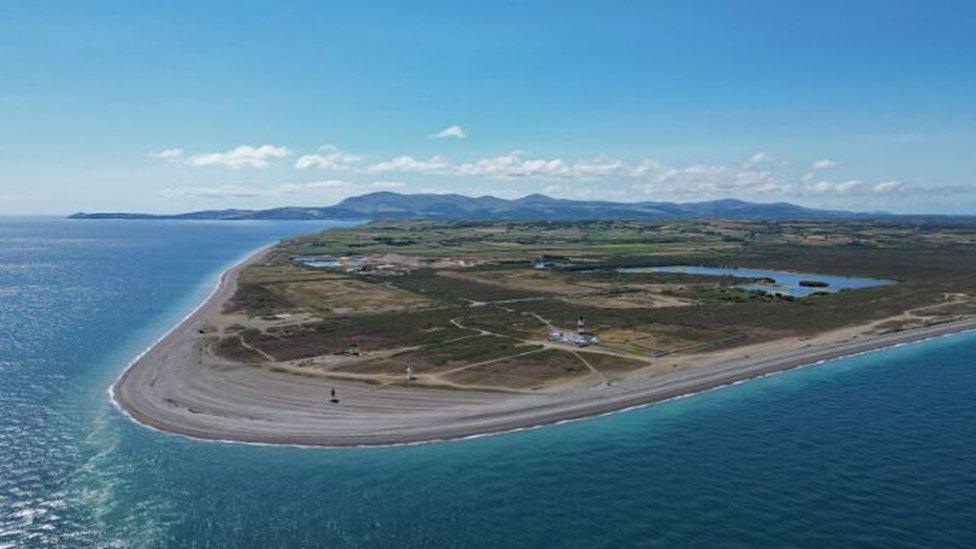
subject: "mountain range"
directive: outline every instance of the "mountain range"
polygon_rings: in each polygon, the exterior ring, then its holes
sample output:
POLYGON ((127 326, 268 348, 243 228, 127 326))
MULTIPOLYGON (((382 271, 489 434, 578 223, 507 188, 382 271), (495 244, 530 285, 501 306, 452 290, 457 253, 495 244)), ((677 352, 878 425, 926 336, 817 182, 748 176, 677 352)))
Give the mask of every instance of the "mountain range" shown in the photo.
POLYGON ((382 219, 391 220, 423 219, 436 220, 566 221, 577 220, 650 220, 692 218, 771 220, 819 220, 866 219, 899 217, 882 212, 857 212, 809 208, 783 202, 771 203, 756 203, 732 199, 681 203, 651 201, 631 203, 559 199, 535 193, 518 199, 506 199, 490 196, 472 197, 456 194, 404 194, 389 192, 376 192, 346 199, 335 205, 320 207, 286 207, 258 210, 237 209, 205 210, 180 214, 162 215, 135 213, 76 213, 69 217, 75 219, 155 219, 222 220, 382 219))

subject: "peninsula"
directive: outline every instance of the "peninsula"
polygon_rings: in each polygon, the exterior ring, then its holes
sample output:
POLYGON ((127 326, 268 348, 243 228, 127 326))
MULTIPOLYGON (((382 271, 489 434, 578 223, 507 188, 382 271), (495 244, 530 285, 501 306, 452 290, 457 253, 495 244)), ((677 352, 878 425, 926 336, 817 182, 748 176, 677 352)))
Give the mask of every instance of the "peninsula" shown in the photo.
POLYGON ((848 220, 762 221, 672 220, 656 222, 383 221, 291 239, 260 251, 226 271, 208 300, 126 369, 111 391, 118 405, 138 421, 158 429, 204 439, 328 446, 375 445, 434 441, 530 427, 642 405, 805 364, 976 327, 976 226, 952 224, 946 226, 848 220))

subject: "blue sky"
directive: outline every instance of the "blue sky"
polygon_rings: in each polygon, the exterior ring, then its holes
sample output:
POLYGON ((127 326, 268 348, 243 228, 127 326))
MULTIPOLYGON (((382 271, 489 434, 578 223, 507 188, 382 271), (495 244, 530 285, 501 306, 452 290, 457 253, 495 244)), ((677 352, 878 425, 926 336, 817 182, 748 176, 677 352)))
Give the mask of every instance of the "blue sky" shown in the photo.
POLYGON ((171 212, 202 208, 329 204, 351 195, 380 190, 520 196, 532 192, 578 198, 694 201, 728 197, 864 210, 976 214, 976 2, 746 2, 564 2, 460 3, 170 2, 147 6, 132 2, 5 2, 0 5, 0 213, 15 214, 108 210, 171 212))

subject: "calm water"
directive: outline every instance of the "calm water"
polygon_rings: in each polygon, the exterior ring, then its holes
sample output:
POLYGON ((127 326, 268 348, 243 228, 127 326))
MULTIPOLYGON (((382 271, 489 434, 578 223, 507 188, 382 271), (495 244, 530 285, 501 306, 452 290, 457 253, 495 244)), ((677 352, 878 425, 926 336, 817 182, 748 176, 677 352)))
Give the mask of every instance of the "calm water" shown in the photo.
POLYGON ((313 450, 202 443, 149 431, 132 424, 111 407, 105 391, 126 363, 207 294, 218 271, 255 247, 285 235, 314 230, 312 223, 185 223, 0 219, 0 545, 129 546, 604 547, 639 546, 970 547, 976 538, 976 339, 969 335, 932 341, 791 372, 632 412, 527 432, 435 445, 367 450, 313 450))
POLYGON ((690 266, 670 266, 668 267, 653 267, 619 268, 619 272, 626 273, 653 272, 693 274, 711 276, 732 276, 744 278, 769 278, 776 282, 774 287, 758 284, 744 284, 738 287, 746 289, 770 293, 775 292, 799 297, 810 295, 816 292, 835 292, 843 290, 865 288, 895 283, 889 280, 868 278, 846 277, 808 273, 798 273, 783 271, 741 268, 721 268, 690 266), (800 281, 813 281, 827 284, 821 287, 801 286, 800 281))

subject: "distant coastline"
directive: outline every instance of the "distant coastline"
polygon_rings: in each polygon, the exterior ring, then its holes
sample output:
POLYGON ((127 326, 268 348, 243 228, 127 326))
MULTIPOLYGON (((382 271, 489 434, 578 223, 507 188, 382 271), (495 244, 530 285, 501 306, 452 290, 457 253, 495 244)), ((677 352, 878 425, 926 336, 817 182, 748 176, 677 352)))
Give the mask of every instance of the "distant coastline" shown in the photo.
POLYGON ((377 192, 345 199, 336 205, 319 207, 283 207, 260 210, 232 209, 207 210, 177 214, 156 214, 121 212, 75 213, 68 218, 89 220, 110 219, 142 220, 149 219, 192 220, 363 220, 367 219, 400 220, 545 221, 714 219, 737 220, 884 220, 901 223, 934 223, 941 224, 976 223, 976 217, 966 216, 893 214, 885 212, 859 212, 810 208, 783 202, 759 203, 729 199, 682 203, 648 201, 632 203, 559 199, 540 194, 534 194, 511 200, 489 196, 473 197, 455 194, 403 194, 388 192, 377 192))
POLYGON ((511 431, 588 417, 646 405, 809 364, 975 329, 976 317, 886 334, 842 341, 827 345, 797 348, 769 356, 744 358, 645 379, 636 379, 608 386, 580 388, 558 393, 511 396, 497 393, 423 388, 393 388, 379 395, 364 383, 302 377, 244 365, 212 364, 201 347, 201 332, 210 315, 220 310, 236 289, 237 276, 244 267, 262 258, 269 248, 262 248, 222 273, 213 294, 129 365, 111 389, 112 401, 136 422, 161 430, 203 440, 330 447, 387 445, 429 442, 511 431), (323 396, 334 387, 343 400, 341 405, 329 406, 323 396))

